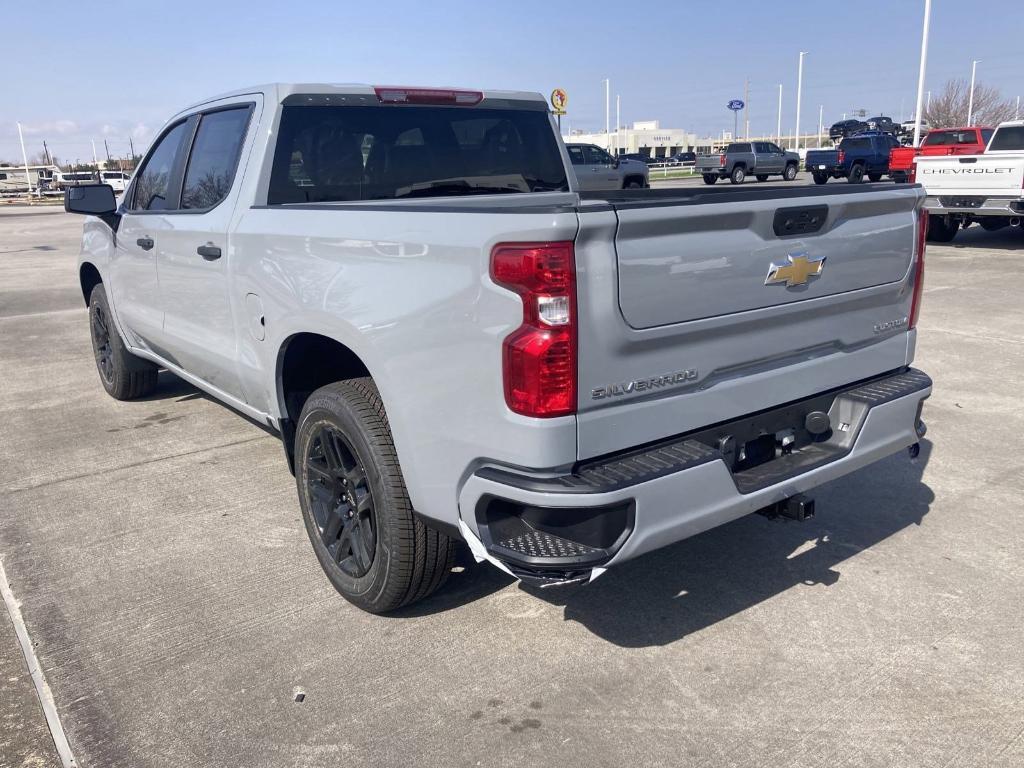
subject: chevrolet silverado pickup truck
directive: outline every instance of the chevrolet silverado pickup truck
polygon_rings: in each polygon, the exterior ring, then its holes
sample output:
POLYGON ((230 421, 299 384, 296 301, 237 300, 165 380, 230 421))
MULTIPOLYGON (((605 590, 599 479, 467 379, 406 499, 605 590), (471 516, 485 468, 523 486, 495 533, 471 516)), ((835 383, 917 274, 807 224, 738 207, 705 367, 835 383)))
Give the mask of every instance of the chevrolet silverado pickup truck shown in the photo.
POLYGON ((846 178, 849 183, 857 184, 863 182, 865 175, 872 182, 876 182, 889 172, 889 158, 892 148, 899 146, 898 141, 890 134, 878 131, 871 131, 844 138, 836 149, 817 149, 808 151, 805 160, 806 170, 811 173, 815 183, 819 185, 825 184, 831 178, 846 178))
POLYGON ((720 179, 728 179, 733 184, 741 184, 747 176, 755 176, 758 181, 763 182, 773 175, 780 175, 786 181, 793 181, 796 177, 799 166, 799 157, 796 152, 785 151, 772 142, 757 141, 753 142, 735 142, 728 145, 722 153, 697 156, 695 164, 696 171, 702 175, 705 184, 712 185, 720 179))
POLYGON ((1011 121, 1000 124, 992 135, 983 154, 950 157, 942 156, 921 156, 916 159, 916 181, 923 185, 927 194, 925 206, 930 215, 928 238, 937 242, 951 242, 959 230, 975 222, 988 231, 1020 226, 1024 211, 1024 121, 1011 121))
POLYGON ((986 127, 943 128, 930 132, 922 141, 920 147, 904 146, 893 147, 890 152, 889 163, 889 175, 895 183, 905 183, 913 177, 915 158, 921 155, 928 156, 969 155, 982 154, 995 129, 986 127))
POLYGON ((152 394, 163 368, 280 435, 312 549, 335 589, 365 611, 384 612, 426 597, 446 579, 459 541, 475 556, 537 587, 590 581, 612 566, 753 512, 800 519, 813 513, 812 488, 917 443, 924 430, 920 411, 932 384, 913 362, 924 261, 923 193, 917 186, 825 189, 798 186, 581 192, 544 99, 535 93, 341 85, 279 84, 240 90, 181 110, 160 131, 119 202, 108 185, 79 186, 66 191, 65 208, 85 218, 79 275, 100 382, 109 395, 122 400, 152 394))

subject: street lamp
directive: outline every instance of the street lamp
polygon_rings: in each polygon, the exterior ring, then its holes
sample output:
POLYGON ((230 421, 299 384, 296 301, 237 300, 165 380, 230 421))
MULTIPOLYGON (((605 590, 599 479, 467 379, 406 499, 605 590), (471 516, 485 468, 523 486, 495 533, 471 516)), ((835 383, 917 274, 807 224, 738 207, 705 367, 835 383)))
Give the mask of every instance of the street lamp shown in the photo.
POLYGON ((972 72, 970 90, 968 115, 967 122, 969 126, 973 126, 973 108, 975 84, 976 70, 977 65, 981 60, 974 60, 972 63, 972 72))
POLYGON ((802 92, 802 74, 804 57, 808 52, 800 51, 799 56, 798 78, 797 93, 796 120, 795 141, 795 149, 799 151, 800 145, 800 115, 802 92))
POLYGON ((606 119, 605 134, 606 148, 610 149, 610 81, 607 77, 605 80, 604 78, 606 103, 606 119))
POLYGON ((779 89, 778 103, 777 120, 777 130, 776 139, 781 145, 781 118, 782 106, 783 84, 780 83, 778 87, 779 89))
MULTIPOLYGON (((916 100, 915 119, 913 146, 917 148, 920 144, 922 105, 926 67, 930 22, 931 0, 925 0, 925 11, 923 25, 919 73, 919 80, 916 100)), ((930 110, 930 90, 928 96, 928 106, 930 110)))

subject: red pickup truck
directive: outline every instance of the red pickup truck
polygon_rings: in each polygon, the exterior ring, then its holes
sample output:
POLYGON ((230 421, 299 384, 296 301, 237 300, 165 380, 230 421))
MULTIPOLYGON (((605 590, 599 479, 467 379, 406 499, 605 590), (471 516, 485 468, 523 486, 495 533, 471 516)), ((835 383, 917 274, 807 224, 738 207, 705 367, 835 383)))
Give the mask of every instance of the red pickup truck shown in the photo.
POLYGON ((894 147, 890 153, 889 166, 891 178, 898 184, 913 180, 914 161, 918 154, 929 156, 982 154, 994 131, 992 127, 969 127, 936 129, 929 132, 919 148, 909 147, 894 147))

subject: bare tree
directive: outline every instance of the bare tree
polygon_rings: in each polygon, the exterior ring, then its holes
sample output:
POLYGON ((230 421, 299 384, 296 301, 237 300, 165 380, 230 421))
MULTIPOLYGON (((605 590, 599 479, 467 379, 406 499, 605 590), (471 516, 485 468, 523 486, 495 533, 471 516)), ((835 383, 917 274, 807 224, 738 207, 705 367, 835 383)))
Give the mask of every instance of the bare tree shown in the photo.
MULTIPOLYGON (((961 127, 968 125, 968 114, 970 99, 970 85, 967 79, 948 80, 941 92, 933 96, 924 116, 930 126, 934 128, 961 127)), ((1012 101, 1004 98, 997 89, 976 83, 974 91, 973 110, 971 121, 974 125, 987 125, 994 126, 1003 121, 1013 118, 1015 108, 1012 101)))

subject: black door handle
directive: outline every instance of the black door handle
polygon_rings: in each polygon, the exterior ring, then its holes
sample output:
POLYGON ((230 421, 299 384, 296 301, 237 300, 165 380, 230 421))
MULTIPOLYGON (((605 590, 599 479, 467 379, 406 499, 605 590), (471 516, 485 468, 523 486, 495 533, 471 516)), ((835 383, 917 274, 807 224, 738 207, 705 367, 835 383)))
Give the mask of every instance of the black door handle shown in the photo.
POLYGON ((220 247, 208 244, 197 247, 197 253, 200 255, 207 261, 213 261, 219 259, 222 255, 220 247))
POLYGON ((147 251, 152 249, 154 247, 154 243, 153 239, 146 237, 142 238, 138 238, 136 242, 138 246, 147 251))

